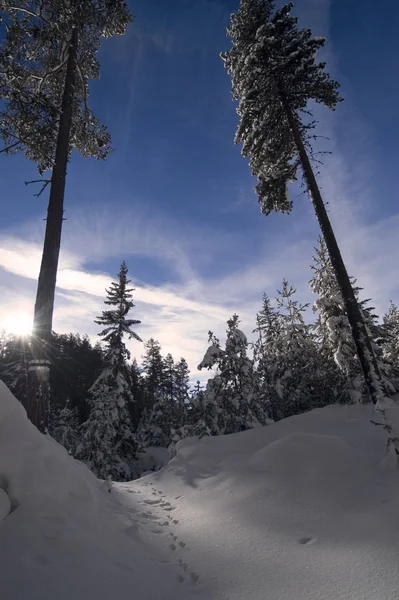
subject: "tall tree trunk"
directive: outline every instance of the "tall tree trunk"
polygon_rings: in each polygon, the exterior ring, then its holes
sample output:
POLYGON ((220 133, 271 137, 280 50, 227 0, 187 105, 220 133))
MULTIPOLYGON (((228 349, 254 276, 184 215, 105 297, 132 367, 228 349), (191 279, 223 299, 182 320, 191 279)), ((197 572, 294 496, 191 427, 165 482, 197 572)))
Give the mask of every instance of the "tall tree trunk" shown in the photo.
POLYGON ((34 320, 32 346, 32 360, 29 365, 28 382, 27 412, 30 419, 42 432, 46 431, 48 420, 50 389, 50 362, 51 354, 50 350, 55 290, 60 248, 63 217, 63 208, 67 167, 70 145, 70 134, 72 123, 76 73, 76 64, 78 41, 78 30, 74 27, 71 37, 57 141, 54 165, 52 173, 51 184, 44 243, 34 313, 34 320))
POLYGON ((384 383, 358 303, 352 286, 327 212, 306 150, 301 135, 296 117, 285 99, 281 99, 297 147, 303 172, 318 221, 323 235, 342 296, 357 352, 372 401, 376 405, 387 393, 384 383))

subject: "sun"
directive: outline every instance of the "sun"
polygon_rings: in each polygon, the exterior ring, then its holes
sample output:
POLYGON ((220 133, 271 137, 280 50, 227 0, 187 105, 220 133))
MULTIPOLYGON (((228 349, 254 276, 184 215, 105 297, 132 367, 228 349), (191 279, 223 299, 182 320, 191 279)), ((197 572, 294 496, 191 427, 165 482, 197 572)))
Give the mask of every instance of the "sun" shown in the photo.
POLYGON ((29 336, 32 331, 32 317, 30 314, 20 311, 22 312, 14 312, 9 314, 2 319, 1 324, 1 329, 4 329, 7 333, 11 333, 20 336, 29 336))

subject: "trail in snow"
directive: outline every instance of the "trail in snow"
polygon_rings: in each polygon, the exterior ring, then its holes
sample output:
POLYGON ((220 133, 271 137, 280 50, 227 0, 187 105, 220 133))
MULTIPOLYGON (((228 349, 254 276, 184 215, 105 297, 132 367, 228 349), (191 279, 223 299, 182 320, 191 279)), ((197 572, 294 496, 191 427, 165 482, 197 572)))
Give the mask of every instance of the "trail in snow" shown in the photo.
MULTIPOLYGON (((174 564, 180 571, 175 578, 180 583, 189 583, 196 586, 200 583, 200 575, 190 567, 187 556, 188 544, 180 537, 180 533, 173 528, 181 522, 176 516, 175 512, 179 508, 171 502, 163 491, 143 479, 142 481, 122 484, 114 484, 114 489, 119 495, 119 501, 126 506, 131 504, 131 499, 126 494, 134 495, 135 507, 130 509, 136 513, 139 530, 141 535, 149 535, 162 536, 163 540, 159 545, 169 558, 159 561, 164 564, 174 564)), ((178 500, 180 496, 174 499, 178 500)))

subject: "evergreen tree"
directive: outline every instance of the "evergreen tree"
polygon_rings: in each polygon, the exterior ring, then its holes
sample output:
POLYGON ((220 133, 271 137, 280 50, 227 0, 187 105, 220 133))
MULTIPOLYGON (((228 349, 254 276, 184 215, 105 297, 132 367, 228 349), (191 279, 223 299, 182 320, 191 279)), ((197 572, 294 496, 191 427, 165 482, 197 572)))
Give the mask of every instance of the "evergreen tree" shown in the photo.
POLYGON ((28 391, 28 417, 44 432, 47 426, 49 395, 49 368, 51 355, 46 347, 51 341, 54 298, 60 248, 67 164, 73 147, 85 157, 94 156, 99 159, 104 159, 110 150, 110 137, 106 130, 98 121, 88 106, 88 81, 99 77, 99 66, 97 55, 102 38, 124 33, 131 19, 126 2, 109 0, 33 0, 26 2, 2 0, 0 8, 0 23, 3 29, 3 40, 0 50, 0 135, 7 146, 2 150, 9 153, 22 152, 37 163, 40 174, 51 169, 51 178, 43 181, 43 189, 50 183, 50 195, 47 214, 44 244, 34 314, 33 360, 29 370, 28 391))
POLYGON ((189 401, 189 375, 190 373, 188 365, 185 359, 181 358, 179 362, 175 364, 174 375, 174 399, 178 407, 183 411, 189 401))
POLYGON ((133 308, 132 291, 128 286, 130 282, 127 278, 127 267, 123 261, 118 276, 118 283, 113 282, 107 292, 106 304, 114 308, 104 311, 95 322, 105 327, 99 334, 106 346, 107 366, 90 390, 89 402, 91 409, 89 418, 83 425, 81 431, 81 441, 77 450, 77 456, 89 466, 97 476, 106 479, 127 480, 133 478, 136 474, 134 466, 137 449, 136 441, 132 431, 132 425, 128 405, 133 402, 130 371, 125 361, 131 356, 123 341, 124 336, 141 341, 141 339, 131 328, 141 321, 127 318, 129 311, 133 308))
POLYGON ((384 359, 390 368, 390 375, 397 391, 399 388, 399 308, 391 301, 388 312, 383 316, 384 330, 385 334, 382 343, 382 350, 384 359))
MULTIPOLYGON (((368 391, 357 355, 346 312, 346 308, 341 295, 324 240, 320 237, 314 260, 314 265, 310 265, 315 274, 310 282, 310 287, 319 297, 315 303, 315 308, 319 313, 316 327, 321 338, 323 348, 329 348, 339 369, 347 376, 347 391, 352 402, 361 402, 369 399, 368 391)), ((383 331, 378 323, 378 317, 373 313, 374 309, 369 304, 370 300, 359 301, 358 297, 361 290, 352 278, 352 284, 367 330, 372 350, 384 383, 384 387, 392 393, 393 389, 388 377, 388 367, 383 358, 381 346, 381 337, 383 331)))
POLYGON ((144 385, 141 370, 138 365, 136 359, 133 359, 130 368, 130 377, 132 384, 132 396, 135 401, 129 403, 129 410, 135 431, 145 408, 145 400, 144 385))
POLYGON ((143 358, 143 367, 145 398, 146 409, 150 409, 158 399, 162 396, 163 390, 163 382, 164 372, 163 361, 161 353, 160 343, 152 338, 145 343, 145 354, 143 358))
POLYGON ((329 403, 324 394, 320 397, 314 387, 320 378, 318 355, 318 350, 311 326, 305 322, 304 315, 308 307, 299 303, 294 297, 296 291, 285 279, 276 299, 276 303, 280 322, 279 333, 274 348, 275 372, 275 387, 281 403, 282 414, 284 417, 302 412, 329 403))
POLYGON ((313 258, 314 264, 310 266, 314 273, 310 283, 310 288, 318 297, 314 304, 314 310, 319 312, 316 324, 316 330, 320 338, 321 346, 329 350, 341 372, 345 374, 347 381, 347 388, 349 397, 352 402, 361 402, 368 394, 365 384, 360 364, 356 355, 356 350, 342 297, 323 238, 319 236, 319 245, 315 250, 317 255, 313 258))
POLYGON ((161 394, 162 398, 165 402, 173 402, 175 389, 175 365, 173 357, 169 352, 166 357, 162 361, 162 390, 161 394))
POLYGON ((79 437, 78 433, 79 425, 78 411, 76 407, 71 407, 69 400, 68 399, 65 405, 60 411, 58 411, 50 421, 52 424, 50 431, 51 436, 60 444, 65 447, 70 454, 74 455, 78 442, 79 437))
POLYGON ((263 213, 267 215, 273 211, 290 212, 292 207, 287 191, 288 182, 297 180, 297 174, 300 166, 325 240, 344 303, 358 355, 373 402, 377 403, 387 393, 371 345, 364 322, 311 165, 307 150, 312 150, 313 129, 316 121, 300 119, 301 112, 309 115, 309 101, 317 102, 333 110, 341 99, 338 92, 339 85, 324 71, 326 64, 316 62, 317 51, 325 45, 325 38, 313 37, 310 29, 298 29, 296 19, 291 14, 293 2, 276 11, 274 0, 241 0, 239 9, 231 18, 231 25, 227 31, 233 42, 231 49, 221 55, 232 80, 232 94, 234 99, 239 101, 238 111, 240 122, 235 139, 236 143, 242 142, 242 154, 249 158, 252 174, 258 179, 256 188, 263 213))
POLYGON ((140 438, 144 446, 154 446, 169 447, 172 441, 176 436, 176 431, 181 429, 186 423, 186 401, 188 398, 188 378, 189 374, 187 362, 183 358, 175 365, 172 355, 169 353, 163 361, 161 392, 156 395, 156 400, 151 409, 146 412, 140 424, 139 431, 140 438))
POLYGON ((93 384, 105 367, 105 357, 103 349, 98 343, 93 347, 88 337, 77 334, 53 334, 52 351, 52 366, 50 382, 51 394, 51 407, 60 409, 65 406, 67 399, 71 409, 77 408, 80 424, 87 420, 89 413, 89 407, 87 401, 87 391, 93 384))
POLYGON ((259 335, 254 345, 254 358, 256 366, 260 395, 260 401, 270 415, 273 420, 278 420, 281 416, 280 400, 276 390, 276 383, 277 377, 275 371, 277 364, 274 354, 275 349, 280 333, 281 323, 279 315, 268 296, 264 293, 262 303, 262 308, 256 317, 257 326, 254 331, 259 335))
POLYGON ((295 290, 285 279, 274 305, 268 296, 264 295, 262 308, 257 317, 257 325, 258 339, 255 344, 254 352, 262 401, 273 420, 277 420, 337 401, 334 387, 335 381, 331 379, 313 329, 313 326, 305 322, 305 314, 308 305, 302 305, 295 298, 295 290))
POLYGON ((211 345, 198 369, 217 367, 217 373, 214 378, 208 381, 206 393, 209 423, 208 427, 212 434, 224 434, 238 432, 259 425, 258 417, 263 415, 259 410, 259 405, 253 363, 247 356, 248 343, 245 334, 238 328, 239 320, 236 314, 228 322, 227 337, 225 350, 221 350, 218 339, 210 332, 209 340, 211 345))

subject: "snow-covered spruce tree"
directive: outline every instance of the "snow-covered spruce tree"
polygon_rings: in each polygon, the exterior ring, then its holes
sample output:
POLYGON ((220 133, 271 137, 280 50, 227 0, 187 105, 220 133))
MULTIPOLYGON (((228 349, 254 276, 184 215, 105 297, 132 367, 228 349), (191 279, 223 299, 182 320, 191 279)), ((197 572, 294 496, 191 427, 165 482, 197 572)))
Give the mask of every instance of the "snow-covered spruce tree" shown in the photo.
POLYGON ((381 375, 370 344, 365 325, 308 156, 311 151, 312 131, 316 122, 301 118, 301 114, 309 115, 309 102, 314 101, 334 110, 341 99, 338 92, 339 84, 325 72, 325 63, 316 63, 317 51, 325 44, 325 38, 313 37, 310 29, 298 29, 296 18, 291 15, 293 2, 276 11, 274 0, 241 0, 239 9, 231 18, 231 24, 227 31, 233 42, 232 49, 222 54, 226 68, 232 79, 232 94, 234 99, 239 101, 238 111, 240 122, 235 139, 236 143, 242 143, 242 154, 249 158, 252 173, 258 180, 256 188, 263 213, 267 215, 272 211, 290 212, 292 207, 287 191, 288 182, 297 180, 297 174, 300 167, 324 237, 345 306, 356 348, 372 400, 375 404, 386 395, 381 375))
POLYGON ((167 447, 171 444, 173 424, 175 418, 174 393, 175 370, 174 359, 169 352, 165 358, 161 357, 159 343, 148 344, 148 354, 149 362, 146 361, 145 369, 149 369, 149 378, 146 382, 154 389, 152 392, 152 407, 147 409, 139 428, 139 433, 140 439, 144 447, 154 446, 167 447), (161 360, 158 360, 158 355, 161 360))
POLYGON ((42 259, 39 275, 34 315, 33 359, 29 369, 27 415, 41 431, 45 431, 48 418, 50 353, 47 347, 51 340, 54 299, 62 230, 67 163, 73 148, 85 157, 93 156, 103 160, 111 149, 109 135, 88 106, 88 83, 90 79, 98 79, 100 70, 97 55, 102 39, 124 33, 132 18, 125 0, 0 0, 0 23, 3 35, 0 50, 0 135, 6 144, 2 151, 8 153, 23 152, 27 158, 36 162, 41 175, 47 170, 51 171, 50 179, 43 180, 43 189, 50 183, 50 192, 42 259))
MULTIPOLYGON (((347 388, 349 397, 352 402, 363 402, 369 400, 369 394, 358 358, 343 300, 323 238, 319 237, 319 246, 315 248, 316 254, 312 268, 314 275, 310 282, 311 290, 319 296, 314 305, 314 309, 319 313, 315 326, 321 339, 323 349, 327 348, 333 356, 337 365, 347 379, 347 388)), ((388 376, 388 366, 384 359, 379 339, 384 331, 378 323, 378 318, 373 312, 373 308, 368 304, 370 300, 359 301, 358 297, 361 290, 352 278, 352 286, 366 325, 367 331, 378 366, 386 388, 392 393, 394 390, 388 376)))
POLYGON ((388 312, 383 316, 384 331, 384 335, 381 346, 384 359, 389 366, 389 373, 397 391, 399 388, 399 308, 391 301, 388 312))
POLYGON ((262 301, 262 307, 256 318, 256 327, 253 333, 257 333, 258 337, 254 344, 254 357, 259 389, 259 401, 271 418, 276 421, 282 418, 281 404, 276 388, 276 374, 275 370, 277 365, 274 355, 274 351, 279 338, 281 326, 281 320, 270 298, 264 293, 262 301))
POLYGON ((181 358, 179 362, 175 364, 174 375, 174 398, 177 405, 182 409, 186 407, 189 401, 189 396, 190 384, 189 386, 190 371, 187 362, 184 358, 181 358))
POLYGON ((52 425, 51 429, 49 428, 51 436, 60 444, 65 447, 68 452, 72 455, 74 455, 78 445, 79 435, 79 424, 78 411, 76 407, 71 407, 70 403, 68 399, 65 405, 61 410, 57 411, 52 420, 52 425))
POLYGON ((146 410, 149 410, 163 393, 163 380, 164 374, 163 361, 160 344, 157 340, 150 338, 145 344, 145 353, 143 357, 143 371, 144 381, 143 381, 145 396, 145 406, 146 410))
POLYGON ((361 402, 368 398, 368 391, 365 386, 363 374, 356 354, 356 350, 342 297, 323 238, 319 236, 319 244, 315 251, 311 268, 314 274, 309 283, 311 289, 318 297, 314 304, 314 310, 318 312, 318 316, 315 326, 323 350, 327 347, 341 372, 345 374, 347 381, 347 388, 350 401, 355 402, 361 402))
POLYGON ((176 435, 181 435, 181 431, 177 434, 176 432, 184 426, 186 421, 186 400, 188 397, 188 384, 189 372, 186 360, 182 359, 175 365, 172 355, 168 354, 163 362, 162 390, 150 411, 145 415, 140 427, 140 438, 144 446, 154 446, 169 447, 176 435))
POLYGON ((220 348, 219 341, 210 334, 211 345, 208 349, 203 360, 199 365, 198 369, 217 367, 217 372, 214 378, 209 379, 205 393, 206 403, 209 408, 209 414, 207 418, 213 420, 208 426, 212 434, 223 434, 234 433, 264 424, 259 419, 266 421, 263 414, 259 409, 259 399, 253 362, 247 355, 248 342, 246 336, 238 327, 239 319, 237 315, 228 320, 227 338, 224 351, 220 348))
POLYGON ((306 323, 304 315, 309 305, 303 305, 294 298, 296 291, 285 279, 276 299, 276 309, 279 315, 279 322, 278 334, 273 345, 273 355, 274 363, 273 368, 275 389, 280 400, 280 408, 283 417, 301 413, 316 407, 331 403, 330 391, 325 381, 325 374, 320 364, 318 348, 312 326, 306 323))
POLYGON ((143 380, 142 376, 141 369, 138 365, 137 361, 134 357, 130 365, 130 377, 132 384, 132 395, 134 400, 133 403, 129 403, 129 409, 134 428, 135 431, 138 425, 145 406, 144 389, 143 380))
POLYGON ((106 304, 112 308, 105 310, 95 322, 104 327, 100 335, 106 346, 107 366, 90 389, 89 400, 91 409, 89 419, 82 425, 80 433, 81 441, 77 449, 77 457, 86 463, 97 476, 104 479, 128 480, 136 476, 134 468, 137 446, 128 407, 129 403, 133 402, 130 370, 126 362, 131 356, 123 341, 125 334, 129 339, 142 340, 131 328, 141 321, 128 318, 128 314, 134 306, 132 298, 133 289, 128 287, 130 282, 127 278, 127 267, 123 261, 120 269, 117 283, 113 282, 107 292, 106 304))
POLYGON ((162 393, 163 400, 172 402, 174 397, 175 368, 175 365, 173 357, 169 352, 163 360, 162 393))

